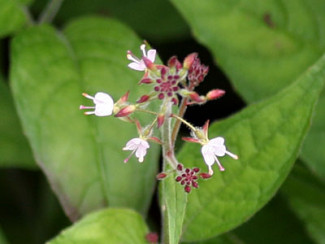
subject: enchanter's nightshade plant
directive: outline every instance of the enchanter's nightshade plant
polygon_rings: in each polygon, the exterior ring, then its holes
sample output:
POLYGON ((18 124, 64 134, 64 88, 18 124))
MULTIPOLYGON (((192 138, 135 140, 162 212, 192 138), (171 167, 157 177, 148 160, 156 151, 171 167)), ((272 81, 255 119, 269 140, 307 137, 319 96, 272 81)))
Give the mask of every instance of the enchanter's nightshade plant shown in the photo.
POLYGON ((112 99, 107 93, 99 92, 93 97, 84 93, 85 97, 93 100, 95 107, 90 107, 80 106, 80 109, 87 109, 91 108, 96 110, 90 112, 86 112, 85 115, 94 114, 97 116, 108 116, 112 114, 116 117, 128 122, 136 125, 139 137, 128 140, 123 150, 130 150, 131 154, 123 161, 126 163, 134 153, 139 162, 143 162, 150 147, 148 139, 161 144, 163 153, 164 163, 162 172, 157 175, 157 179, 161 180, 172 173, 176 173, 175 181, 184 186, 185 192, 189 193, 192 187, 197 188, 199 187, 198 179, 207 179, 211 177, 213 173, 212 165, 216 162, 221 172, 225 170, 219 161, 218 157, 222 157, 228 155, 237 160, 238 156, 226 150, 225 141, 224 137, 219 137, 209 140, 208 135, 209 121, 201 128, 194 126, 183 118, 186 108, 191 105, 203 104, 208 101, 216 99, 224 95, 225 91, 218 89, 212 90, 205 95, 200 95, 193 90, 203 81, 209 70, 207 66, 201 64, 197 54, 193 53, 187 56, 182 63, 174 56, 168 60, 167 66, 154 63, 156 55, 156 50, 150 49, 147 53, 145 49, 146 45, 142 43, 141 48, 143 56, 138 59, 131 51, 127 51, 127 57, 131 62, 128 67, 135 70, 145 72, 138 85, 151 86, 152 90, 149 94, 144 94, 134 103, 130 103, 128 100, 129 91, 124 95, 114 104, 112 99), (191 169, 187 168, 176 159, 174 151, 176 141, 181 123, 185 124, 191 130, 191 137, 182 138, 186 141, 198 143, 202 146, 201 151, 204 160, 208 167, 208 173, 199 173, 200 169, 196 167, 191 169), (134 115, 135 112, 143 112, 153 115, 153 120, 142 128, 139 122, 134 115), (159 111, 147 110, 149 103, 156 99, 162 102, 159 111), (161 139, 155 136, 155 125, 160 131, 161 139), (172 106, 177 106, 177 112, 172 113, 172 106), (176 120, 172 127, 171 119, 176 120), (167 163, 172 170, 167 170, 167 163))

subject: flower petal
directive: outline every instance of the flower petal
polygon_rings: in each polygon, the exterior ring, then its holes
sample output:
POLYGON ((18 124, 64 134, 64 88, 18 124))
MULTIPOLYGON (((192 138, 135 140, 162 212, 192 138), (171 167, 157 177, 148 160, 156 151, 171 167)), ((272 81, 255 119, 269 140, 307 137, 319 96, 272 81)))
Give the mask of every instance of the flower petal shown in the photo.
POLYGON ((156 50, 155 49, 152 49, 148 50, 147 54, 147 58, 152 62, 156 61, 155 60, 156 54, 156 50))

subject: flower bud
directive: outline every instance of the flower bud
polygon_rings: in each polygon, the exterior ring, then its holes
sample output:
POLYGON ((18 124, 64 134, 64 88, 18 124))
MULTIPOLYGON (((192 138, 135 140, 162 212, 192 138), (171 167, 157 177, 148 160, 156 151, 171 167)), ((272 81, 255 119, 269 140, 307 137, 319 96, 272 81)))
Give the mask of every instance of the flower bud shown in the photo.
POLYGON ((183 64, 183 68, 187 70, 191 67, 194 61, 198 54, 197 53, 194 53, 190 54, 184 59, 183 64))
POLYGON ((219 98, 225 94, 225 91, 220 89, 215 89, 210 91, 209 91, 206 96, 207 100, 213 100, 219 98))
POLYGON ((140 97, 141 98, 136 101, 138 103, 143 103, 148 101, 150 97, 151 96, 145 95, 144 95, 140 97))
POLYGON ((189 93, 189 97, 192 98, 190 99, 198 103, 200 103, 205 102, 205 100, 203 96, 199 96, 198 93, 194 92, 190 92, 192 93, 189 93))
POLYGON ((162 172, 160 173, 156 176, 157 181, 158 180, 164 179, 167 175, 166 173, 162 172))
POLYGON ((201 173, 200 176, 202 179, 207 179, 211 177, 211 176, 213 176, 208 173, 201 173))
POLYGON ((163 114, 159 114, 157 118, 157 127, 160 128, 163 124, 165 119, 165 115, 163 114))
POLYGON ((124 117, 129 115, 135 111, 136 110, 136 106, 134 105, 129 105, 119 110, 118 113, 114 116, 117 117, 124 117))

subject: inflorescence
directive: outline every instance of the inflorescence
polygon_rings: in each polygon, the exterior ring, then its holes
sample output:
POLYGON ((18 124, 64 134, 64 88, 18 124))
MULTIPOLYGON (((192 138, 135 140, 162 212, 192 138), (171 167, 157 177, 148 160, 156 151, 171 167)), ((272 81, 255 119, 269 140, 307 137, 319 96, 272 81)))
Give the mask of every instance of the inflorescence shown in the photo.
POLYGON ((187 106, 206 103, 208 101, 217 99, 224 95, 226 91, 219 89, 212 90, 205 95, 200 95, 193 90, 202 83, 210 68, 200 63, 197 53, 189 54, 182 63, 174 56, 170 58, 166 65, 155 64, 156 54, 156 49, 151 49, 146 52, 146 44, 142 44, 140 48, 142 55, 141 59, 135 56, 131 51, 127 51, 127 59, 132 62, 127 66, 134 70, 144 72, 143 78, 139 81, 139 85, 151 86, 152 90, 147 94, 142 95, 134 104, 128 101, 129 91, 114 103, 113 98, 109 95, 103 92, 98 92, 93 96, 83 93, 82 95, 93 101, 94 106, 85 106, 81 105, 79 109, 93 109, 84 113, 87 115, 106 116, 113 115, 125 121, 135 124, 138 132, 139 136, 128 141, 123 149, 131 151, 130 155, 123 161, 126 163, 134 153, 139 162, 142 163, 150 147, 148 140, 162 145, 165 161, 171 166, 172 170, 162 172, 157 175, 157 179, 161 180, 168 176, 171 172, 176 174, 175 180, 184 187, 185 192, 189 193, 192 188, 198 188, 198 179, 209 179, 214 173, 212 167, 215 162, 218 165, 220 172, 225 170, 218 158, 226 155, 238 160, 238 156, 230 152, 226 149, 224 137, 219 137, 208 139, 208 132, 209 122, 208 120, 202 128, 194 126, 183 118, 187 106), (208 167, 208 173, 199 173, 200 169, 196 167, 192 168, 187 168, 182 164, 178 162, 174 154, 174 146, 181 122, 191 130, 191 137, 184 137, 183 140, 200 144, 201 146, 201 153, 205 162, 208 167), (145 112, 153 115, 154 120, 143 128, 139 122, 134 116, 134 112, 145 112), (148 104, 154 100, 162 101, 159 111, 153 111, 147 110, 148 104), (161 129, 161 139, 153 135, 156 127, 161 129), (170 120, 176 119, 174 126, 170 131, 170 120), (178 112, 172 113, 171 106, 177 106, 178 112))

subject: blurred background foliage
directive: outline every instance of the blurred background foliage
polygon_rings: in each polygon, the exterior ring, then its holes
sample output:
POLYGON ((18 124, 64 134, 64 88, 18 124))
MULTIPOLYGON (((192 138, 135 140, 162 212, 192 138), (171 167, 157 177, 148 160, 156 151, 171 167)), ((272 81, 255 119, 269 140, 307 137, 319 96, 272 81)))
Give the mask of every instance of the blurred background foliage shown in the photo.
MULTIPOLYGON (((0 212, 0 243, 42 243, 55 236, 64 228, 71 224, 67 218, 43 175, 34 162, 28 142, 24 136, 10 96, 8 85, 8 76, 10 63, 9 56, 10 41, 15 32, 24 27, 22 17, 25 11, 23 6, 21 13, 17 14, 14 25, 19 27, 13 28, 9 24, 7 30, 0 30, 1 39, 0 44, 0 111, 1 115, 0 126, 0 187, 1 191, 0 212)), ((226 117, 242 109, 246 104, 239 94, 235 91, 224 72, 219 69, 210 51, 196 40, 200 39, 193 37, 191 29, 181 14, 169 0, 65 0, 62 5, 54 21, 54 25, 61 28, 69 21, 77 17, 88 15, 97 15, 115 18, 128 25, 141 38, 148 41, 152 47, 158 50, 159 55, 163 62, 167 61, 169 57, 176 54, 181 60, 189 53, 198 52, 203 63, 210 67, 210 71, 205 81, 199 88, 198 93, 205 93, 215 87, 226 90, 227 94, 224 98, 199 107, 190 107, 186 114, 186 119, 197 125, 202 125, 208 118, 212 121, 226 117)), ((320 177, 315 178, 313 173, 309 172, 303 161, 299 162, 277 195, 259 212, 240 227, 222 236, 201 243, 325 243, 325 204, 324 179, 320 177), (308 193, 302 196, 301 192, 308 193)), ((147 221, 151 229, 159 231, 160 215, 156 196, 154 196, 149 212, 147 221)), ((48 2, 43 0, 33 1, 12 1, 18 4, 27 3, 33 19, 37 20, 48 2)), ((1 0, 0 5, 5 1, 1 0)))

